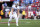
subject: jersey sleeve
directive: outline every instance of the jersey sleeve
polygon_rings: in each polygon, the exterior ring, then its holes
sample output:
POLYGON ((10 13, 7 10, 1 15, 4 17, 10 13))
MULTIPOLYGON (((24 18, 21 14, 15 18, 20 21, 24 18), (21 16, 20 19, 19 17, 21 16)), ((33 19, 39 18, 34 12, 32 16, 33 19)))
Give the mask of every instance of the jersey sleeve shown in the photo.
POLYGON ((15 8, 15 5, 12 5, 12 8, 15 8))
POLYGON ((18 7, 17 5, 17 9, 20 9, 19 5, 18 7))

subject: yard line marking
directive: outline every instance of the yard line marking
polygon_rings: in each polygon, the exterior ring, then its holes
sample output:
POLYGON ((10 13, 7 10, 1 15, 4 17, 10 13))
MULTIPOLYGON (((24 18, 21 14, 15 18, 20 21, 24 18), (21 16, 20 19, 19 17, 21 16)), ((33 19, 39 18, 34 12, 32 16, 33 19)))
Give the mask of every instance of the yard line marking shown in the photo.
MULTIPOLYGON (((0 22, 1 24, 5 24, 9 22, 7 22, 0 22)), ((10 22, 11 23, 17 23, 15 22, 10 22)))
MULTIPOLYGON (((8 22, 0 22, 0 24, 7 24, 8 22)), ((17 23, 15 22, 9 22, 11 23, 17 23)), ((20 23, 20 22, 19 21, 19 23, 20 23)))
POLYGON ((32 23, 30 22, 25 22, 28 23, 32 23))

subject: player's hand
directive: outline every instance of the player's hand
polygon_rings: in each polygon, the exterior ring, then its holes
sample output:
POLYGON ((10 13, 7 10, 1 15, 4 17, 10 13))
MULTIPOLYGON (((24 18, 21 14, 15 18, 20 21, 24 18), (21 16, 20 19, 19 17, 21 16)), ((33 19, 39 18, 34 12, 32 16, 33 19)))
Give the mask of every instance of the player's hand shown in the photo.
POLYGON ((13 15, 13 12, 12 13, 13 15))
POLYGON ((20 14, 18 11, 18 16, 20 14))

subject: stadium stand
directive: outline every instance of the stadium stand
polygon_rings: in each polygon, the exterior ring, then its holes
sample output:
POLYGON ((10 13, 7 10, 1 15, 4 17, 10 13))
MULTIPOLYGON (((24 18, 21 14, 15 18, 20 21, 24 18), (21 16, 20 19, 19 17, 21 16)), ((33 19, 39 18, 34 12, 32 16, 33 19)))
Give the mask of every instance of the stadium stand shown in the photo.
MULTIPOLYGON (((21 6, 25 7, 23 6, 27 7, 25 9, 26 14, 28 14, 28 11, 35 13, 34 10, 36 11, 39 10, 40 12, 40 0, 17 0, 19 3, 20 1, 20 6, 21 6)), ((8 7, 11 7, 9 8, 10 10, 13 2, 15 2, 15 0, 7 0, 11 2, 7 2, 6 0, 7 6, 8 7), (11 6, 10 6, 10 5, 11 5, 11 6)), ((2 7, 3 10, 5 8, 4 5, 2 7)), ((6 3, 5 2, 4 0, 3 4, 6 3)), ((28 15, 25 16, 28 17, 28 15)))

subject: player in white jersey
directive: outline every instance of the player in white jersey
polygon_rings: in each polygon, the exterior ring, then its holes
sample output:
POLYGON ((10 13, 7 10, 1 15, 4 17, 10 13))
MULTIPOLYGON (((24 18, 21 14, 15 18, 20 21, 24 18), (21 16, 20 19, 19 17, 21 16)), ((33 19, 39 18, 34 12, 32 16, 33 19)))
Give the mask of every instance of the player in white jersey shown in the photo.
POLYGON ((10 21, 13 19, 11 18, 15 18, 16 22, 16 26, 18 26, 18 21, 19 9, 19 5, 15 3, 12 5, 12 9, 9 16, 10 17, 8 22, 8 26, 10 26, 10 21), (17 11, 13 11, 16 9, 17 9, 17 11))

